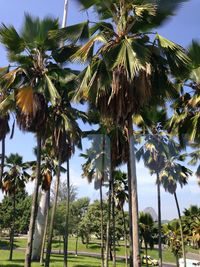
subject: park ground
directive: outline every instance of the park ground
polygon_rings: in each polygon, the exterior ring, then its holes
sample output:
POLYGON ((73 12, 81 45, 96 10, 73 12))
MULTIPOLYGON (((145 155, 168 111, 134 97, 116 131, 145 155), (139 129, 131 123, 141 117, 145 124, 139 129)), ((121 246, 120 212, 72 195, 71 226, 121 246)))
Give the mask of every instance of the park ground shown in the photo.
MULTIPOLYGON (((78 253, 85 252, 86 255, 80 255, 76 256, 71 254, 75 251, 75 238, 71 237, 69 240, 69 249, 70 253, 69 258, 69 267, 98 267, 101 265, 101 261, 99 257, 98 258, 98 253, 100 253, 100 241, 96 240, 97 239, 92 239, 87 248, 79 239, 78 246, 78 253), (93 255, 92 257, 87 255, 88 252, 88 255, 93 255)), ((15 247, 13 260, 12 262, 8 261, 9 253, 8 240, 3 238, 0 242, 0 267, 19 267, 23 266, 24 262, 24 250, 23 250, 26 246, 26 238, 15 238, 15 247)), ((58 267, 63 266, 63 255, 58 253, 62 253, 63 244, 62 241, 58 238, 53 241, 52 249, 54 253, 52 254, 51 261, 51 267, 58 267)), ((167 249, 164 249, 163 254, 163 261, 173 264, 175 263, 175 259, 171 252, 167 249)), ((120 242, 119 246, 116 247, 118 257, 125 255, 124 249, 123 242, 120 242)), ((157 258, 158 253, 157 249, 152 249, 154 250, 149 250, 148 254, 155 258, 157 258)), ((125 265, 124 260, 117 260, 117 267, 124 267, 125 265)), ((187 247, 188 252, 198 253, 198 251, 194 249, 187 247)), ((31 265, 34 267, 38 267, 41 265, 35 262, 31 265)))

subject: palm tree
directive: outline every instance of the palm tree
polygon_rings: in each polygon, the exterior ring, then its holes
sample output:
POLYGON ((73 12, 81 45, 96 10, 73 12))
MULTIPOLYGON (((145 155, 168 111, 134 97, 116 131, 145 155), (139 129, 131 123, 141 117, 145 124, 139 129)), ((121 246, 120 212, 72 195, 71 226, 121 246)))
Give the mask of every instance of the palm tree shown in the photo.
MULTIPOLYGON (((49 139, 47 139, 45 144, 46 145, 42 147, 41 154, 41 194, 38 209, 36 220, 36 223, 34 232, 34 236, 32 254, 32 259, 35 260, 39 260, 41 255, 42 244, 43 238, 45 234, 45 227, 46 219, 49 207, 50 195, 50 190, 52 179, 52 177, 54 177, 58 163, 57 162, 54 158, 51 152, 51 147, 52 145, 49 139)), ((33 181, 34 178, 35 180, 36 172, 36 161, 28 162, 28 163, 32 168, 33 172, 31 176, 33 181)), ((64 167, 60 170, 65 173, 65 171, 64 167)), ((37 153, 36 148, 33 152, 37 153)))
POLYGON ((181 145, 185 147, 187 145, 192 147, 192 151, 190 154, 191 160, 189 164, 198 166, 196 172, 197 178, 200 177, 200 165, 197 165, 200 157, 200 151, 199 147, 200 135, 198 130, 200 123, 200 117, 199 113, 200 105, 200 59, 200 42, 193 40, 189 48, 188 54, 191 59, 190 70, 181 81, 178 81, 180 87, 182 92, 180 96, 177 100, 173 105, 174 110, 173 115, 169 122, 170 132, 173 134, 178 134, 181 145), (188 87, 190 88, 190 92, 184 89, 188 87))
POLYGON ((144 145, 137 151, 136 156, 139 161, 142 157, 144 161, 145 166, 147 166, 150 170, 152 174, 155 173, 156 175, 157 192, 158 208, 158 228, 159 238, 158 242, 159 252, 159 265, 162 266, 162 240, 161 219, 161 197, 160 188, 161 184, 160 177, 160 173, 165 166, 165 138, 162 136, 158 126, 158 127, 153 128, 154 134, 150 133, 145 136, 146 143, 145 141, 144 145))
MULTIPOLYGON (((54 197, 55 195, 51 216, 47 248, 45 266, 48 267, 50 262, 51 249, 53 234, 53 228, 57 202, 58 197, 58 193, 60 181, 60 175, 63 163, 67 161, 67 179, 69 185, 69 160, 75 151, 75 146, 81 147, 81 143, 80 139, 81 135, 81 130, 77 122, 78 118, 85 118, 84 113, 79 111, 71 106, 71 98, 73 94, 74 88, 76 88, 76 83, 75 81, 77 72, 70 69, 63 69, 59 80, 54 76, 52 78, 57 88, 62 100, 61 99, 60 104, 55 107, 53 107, 49 116, 47 123, 51 135, 53 150, 52 152, 54 157, 57 159, 58 163, 56 178, 56 183, 54 197)), ((64 265, 67 265, 67 251, 68 233, 67 228, 66 231, 64 242, 64 265)), ((67 227, 68 216, 66 214, 66 227, 67 227)), ((68 205, 67 201, 67 207, 66 212, 69 213, 68 205)))
MULTIPOLYGON (((184 266, 186 267, 186 257, 183 230, 181 214, 177 196, 176 191, 178 183, 181 187, 182 187, 187 184, 188 177, 193 173, 187 168, 176 162, 176 160, 177 156, 180 160, 180 155, 178 149, 175 153, 177 154, 175 155, 174 153, 170 153, 166 156, 168 156, 168 160, 165 164, 165 168, 161 171, 160 175, 160 179, 163 186, 165 190, 174 195, 175 201, 177 208, 179 220, 180 228, 181 240, 182 250, 184 262, 184 266)), ((174 145, 173 142, 172 145, 174 145)))
POLYGON ((90 183, 94 180, 94 186, 96 190, 99 189, 100 195, 101 220, 101 261, 102 259, 101 266, 103 267, 105 266, 104 251, 105 246, 104 241, 103 232, 103 198, 102 187, 104 182, 107 181, 110 173, 110 167, 109 158, 110 160, 109 152, 108 148, 109 150, 108 139, 104 136, 106 135, 102 135, 98 134, 100 135, 89 136, 90 139, 92 139, 92 144, 91 148, 87 149, 85 154, 82 153, 81 156, 85 158, 86 162, 82 165, 83 172, 82 176, 87 178, 89 183, 90 183))
POLYGON ((2 25, 0 29, 0 38, 2 43, 8 52, 9 61, 14 62, 17 67, 11 68, 2 78, 5 84, 5 96, 4 100, 0 105, 0 110, 9 110, 14 109, 17 117, 17 122, 21 130, 30 131, 36 133, 37 139, 37 145, 38 149, 37 154, 37 172, 35 180, 35 186, 34 190, 31 215, 25 262, 25 266, 29 267, 31 263, 32 243, 35 226, 35 222, 37 211, 38 192, 40 181, 40 170, 41 148, 41 139, 45 131, 45 123, 47 116, 47 106, 50 102, 53 105, 58 104, 60 97, 48 74, 53 69, 58 72, 58 69, 54 69, 54 65, 51 60, 51 51, 59 46, 57 41, 48 39, 48 31, 58 29, 58 20, 47 17, 41 21, 39 18, 33 18, 26 13, 23 28, 19 34, 13 26, 2 25))
MULTIPOLYGON (((133 149, 134 145, 132 125, 132 115, 147 103, 158 102, 165 98, 167 91, 174 90, 171 81, 168 80, 169 69, 175 74, 179 76, 185 72, 188 59, 182 48, 157 34, 156 34, 153 43, 146 30, 149 30, 163 22, 178 6, 182 1, 165 2, 165 7, 163 7, 163 0, 156 4, 150 3, 144 4, 137 1, 128 1, 123 0, 117 1, 87 1, 79 0, 85 9, 94 7, 97 14, 100 18, 99 22, 93 23, 89 32, 88 27, 89 22, 71 26, 51 33, 51 37, 60 39, 65 38, 70 40, 74 43, 80 38, 85 38, 90 37, 89 41, 82 46, 70 59, 84 62, 89 61, 89 63, 85 70, 80 74, 80 84, 76 99, 88 100, 96 105, 101 112, 102 116, 111 117, 116 124, 127 127, 129 146, 130 173, 129 178, 131 184, 130 193, 130 199, 132 210, 134 253, 134 266, 138 267, 139 261, 138 215, 137 194, 137 186, 135 164, 135 155, 133 149), (98 48, 94 49, 96 42, 98 42, 98 48), (168 64, 170 68, 166 67, 168 64)), ((68 52, 63 47, 63 55, 68 52)))
POLYGON ((30 177, 26 170, 29 166, 25 163, 23 163, 23 161, 22 157, 18 154, 10 154, 6 159, 6 163, 5 165, 7 169, 3 174, 2 185, 2 191, 12 197, 13 201, 13 213, 11 225, 10 238, 10 251, 9 260, 12 261, 13 251, 14 240, 15 226, 15 213, 16 213, 15 209, 16 204, 16 200, 15 196, 18 191, 25 188, 26 180, 30 177))
MULTIPOLYGON (((1 150, 1 160, 0 177, 0 185, 1 187, 3 172, 4 172, 4 168, 5 152, 5 138, 7 134, 8 134, 10 130, 8 122, 9 120, 9 115, 6 111, 5 115, 3 111, 0 117, 0 132, 1 150)), ((1 79, 0 82, 0 103, 3 102, 4 98, 4 86, 1 82, 1 79)), ((2 76, 5 75, 8 69, 7 67, 5 68, 0 68, 0 80, 2 76)))
MULTIPOLYGON (((148 244, 151 244, 152 242, 152 234, 153 226, 154 222, 152 216, 148 213, 141 212, 140 215, 139 219, 140 225, 139 223, 141 235, 143 240, 144 240, 145 250, 145 254, 147 258, 148 252, 148 244)), ((146 266, 148 267, 148 260, 146 260, 146 266)))

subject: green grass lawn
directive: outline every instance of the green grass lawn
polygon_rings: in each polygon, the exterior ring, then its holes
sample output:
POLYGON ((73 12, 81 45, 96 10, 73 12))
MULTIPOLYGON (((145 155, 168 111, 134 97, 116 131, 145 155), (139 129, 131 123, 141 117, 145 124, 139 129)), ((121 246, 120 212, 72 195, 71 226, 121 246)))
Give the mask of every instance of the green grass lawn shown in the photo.
MULTIPOLYGON (((100 253, 100 241, 96 239, 92 239, 89 244, 87 249, 86 245, 82 244, 81 240, 79 238, 78 247, 78 251, 89 252, 100 253)), ((163 252, 163 261, 166 262, 175 262, 175 259, 173 255, 169 250, 165 249, 163 252)), ((15 247, 18 248, 25 248, 26 246, 26 239, 15 238, 15 247)), ((52 247, 52 249, 57 250, 63 250, 63 242, 60 243, 58 238, 54 239, 52 247)), ((117 252, 117 256, 124 256, 125 254, 123 243, 124 242, 120 242, 120 246, 116 247, 117 252)), ((75 251, 75 238, 70 236, 69 241, 69 251, 75 251)), ((157 259, 158 257, 158 249, 148 250, 148 254, 153 257, 157 259)), ((0 249, 8 247, 8 242, 9 241, 4 240, 0 241, 0 249)))
MULTIPOLYGON (((10 252, 6 251, 0 250, 0 267, 5 267, 3 266, 10 267, 20 267, 24 266, 24 252, 14 251, 13 257, 13 261, 12 262, 7 260, 10 252)), ((71 255, 69 257, 69 267, 100 267, 101 263, 100 259, 93 257, 80 256, 76 257, 71 255)), ((51 259, 51 263, 50 266, 53 267, 63 267, 63 256, 61 255, 52 255, 51 259)), ((125 267, 125 263, 123 262, 119 262, 119 260, 117 263, 117 267, 125 267)), ((33 262, 31 267, 39 267, 40 265, 39 263, 33 262)))

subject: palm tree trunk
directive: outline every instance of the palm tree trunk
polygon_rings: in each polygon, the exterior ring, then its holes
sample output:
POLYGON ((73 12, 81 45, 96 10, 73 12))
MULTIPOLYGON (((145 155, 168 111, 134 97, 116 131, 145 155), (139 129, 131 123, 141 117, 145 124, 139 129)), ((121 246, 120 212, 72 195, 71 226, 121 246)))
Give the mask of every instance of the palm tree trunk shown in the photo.
POLYGON ((62 149, 60 149, 59 154, 57 174, 56 180, 55 191, 55 197, 52 210, 50 225, 49 230, 49 234, 47 246, 46 255, 45 267, 49 267, 50 261, 51 252, 52 244, 53 232, 54 220, 56 212, 57 202, 59 189, 60 179, 61 165, 62 149))
POLYGON ((5 136, 2 140, 1 144, 2 144, 1 158, 1 162, 0 175, 0 186, 2 182, 2 180, 4 169, 5 154, 5 136))
POLYGON ((127 236, 126 232, 127 234, 126 224, 125 215, 123 205, 122 208, 122 215, 123 219, 124 231, 124 240, 125 246, 124 244, 125 248, 125 257, 126 267, 128 267, 128 260, 127 245, 127 236))
POLYGON ((112 176, 109 182, 109 188, 108 205, 108 218, 107 223, 106 240, 106 252, 105 267, 108 267, 109 265, 109 261, 110 239, 110 228, 111 212, 111 195, 112 189, 111 191, 112 185, 112 176))
POLYGON ((15 226, 15 222, 16 206, 16 198, 15 189, 14 187, 13 203, 13 213, 12 224, 10 236, 10 248, 9 261, 12 261, 13 252, 14 240, 15 226))
POLYGON ((132 233, 133 247, 134 245, 133 252, 133 266, 135 267, 139 267, 140 265, 140 257, 139 236, 139 228, 138 207, 138 202, 137 187, 136 166, 136 162, 134 148, 133 128, 132 121, 132 116, 129 116, 128 121, 128 129, 129 149, 130 175, 128 175, 129 184, 131 184, 131 190, 129 197, 130 197, 131 207, 131 212, 133 229, 132 233))
MULTIPOLYGON (((132 221, 132 206, 130 198, 131 194, 131 179, 128 179, 128 187, 129 201, 128 205, 129 211, 129 261, 130 267, 133 267, 133 236, 132 231, 133 233, 132 224, 133 226, 132 221)), ((127 167, 128 177, 132 176, 131 175, 130 167, 130 163, 128 160, 127 167)))
POLYGON ((103 229, 104 231, 103 226, 103 202, 102 187, 102 181, 101 179, 100 190, 100 201, 101 217, 101 263, 102 261, 101 266, 104 267, 104 242, 103 229))
POLYGON ((146 261, 146 267, 148 267, 148 262, 147 258, 148 254, 148 249, 146 241, 145 243, 145 247, 146 261))
POLYGON ((159 256, 159 267, 162 267, 162 241, 161 224, 161 201, 160 186, 160 182, 159 175, 157 172, 157 189, 158 205, 158 228, 159 238, 158 242, 159 256))
POLYGON ((43 237, 41 250, 40 259, 40 265, 43 265, 44 261, 44 255, 45 245, 47 232, 48 222, 49 213, 50 197, 50 188, 48 191, 48 203, 46 216, 45 225, 43 237))
POLYGON ((27 246, 25 258, 25 263, 24 267, 30 267, 31 265, 32 247, 33 238, 35 226, 36 216, 37 216, 38 200, 38 194, 40 182, 40 175, 41 169, 40 171, 41 159, 41 138, 38 134, 37 136, 37 171, 35 179, 35 185, 34 190, 32 203, 31 214, 29 229, 28 237, 27 242, 27 246))
POLYGON ((176 193, 175 191, 174 196, 177 208, 179 220, 180 228, 181 236, 182 250, 184 263, 184 267, 186 267, 186 254, 184 242, 183 229, 182 225, 181 214, 179 205, 178 200, 176 193))
POLYGON ((40 199, 39 204, 36 220, 34 236, 32 252, 32 260, 37 260, 37 262, 40 258, 42 245, 45 227, 46 218, 47 214, 48 205, 49 189, 48 191, 44 191, 42 190, 40 199))
POLYGON ((70 176, 69 161, 69 157, 67 160, 67 199, 66 210, 65 227, 64 245, 64 267, 67 267, 68 265, 68 244, 69 228, 69 215, 70 205, 69 207, 70 203, 70 176))
POLYGON ((176 257, 176 267, 179 267, 179 258, 177 254, 176 257))
POLYGON ((78 256, 78 234, 77 232, 76 241, 75 254, 75 256, 78 256))
POLYGON ((113 228, 113 232, 112 230, 113 234, 112 238, 113 244, 113 267, 116 267, 116 245, 115 230, 115 209, 114 194, 114 187, 112 183, 112 216, 113 228))

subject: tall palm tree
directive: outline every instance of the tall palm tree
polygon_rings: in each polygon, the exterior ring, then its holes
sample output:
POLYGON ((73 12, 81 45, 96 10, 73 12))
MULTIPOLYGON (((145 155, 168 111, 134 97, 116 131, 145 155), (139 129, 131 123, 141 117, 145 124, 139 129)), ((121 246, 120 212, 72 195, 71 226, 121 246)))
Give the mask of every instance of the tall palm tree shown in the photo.
MULTIPOLYGON (((176 206, 177 208, 180 227, 181 240, 183 257, 184 261, 184 266, 186 267, 186 258, 185 245, 183 231, 182 221, 180 209, 178 200, 176 192, 177 186, 179 185, 182 187, 187 184, 187 181, 189 177, 192 173, 189 169, 175 161, 178 157, 180 160, 180 155, 178 150, 174 153, 170 153, 166 156, 168 156, 168 160, 165 164, 165 168, 161 171, 160 175, 160 179, 163 186, 165 190, 174 195, 176 206)), ((173 142, 172 145, 174 145, 173 142)))
POLYGON ((165 98, 167 91, 174 90, 171 82, 168 78, 169 70, 179 76, 183 74, 187 68, 185 68, 188 59, 181 47, 157 34, 154 39, 149 37, 147 31, 158 25, 165 20, 168 16, 172 14, 182 1, 175 1, 171 2, 161 1, 155 4, 151 2, 143 3, 136 1, 121 0, 111 1, 100 1, 96 0, 90 1, 79 0, 85 9, 94 8, 100 20, 93 24, 89 32, 87 22, 77 25, 70 26, 59 31, 51 33, 52 38, 56 38, 60 39, 65 38, 75 42, 80 38, 85 38, 90 37, 89 41, 79 48, 70 59, 84 62, 89 61, 88 65, 79 77, 81 81, 76 99, 83 99, 88 100, 95 104, 100 110, 102 115, 112 117, 115 123, 127 127, 129 146, 130 173, 129 178, 131 184, 130 193, 130 199, 132 211, 134 250, 134 266, 138 266, 139 260, 138 216, 137 193, 137 187, 135 163, 135 155, 133 149, 134 145, 132 123, 132 115, 147 103, 158 102, 165 98), (98 42, 98 46, 94 45, 98 42))
POLYGON ((161 218, 161 197, 160 188, 161 184, 160 179, 160 173, 165 166, 165 138, 162 136, 158 125, 158 128, 153 128, 155 134, 148 133, 145 137, 145 141, 146 141, 142 147, 138 150, 136 155, 137 159, 143 158, 145 166, 147 166, 150 170, 152 174, 155 173, 156 175, 157 192, 158 208, 158 228, 159 238, 158 242, 159 252, 159 265, 162 266, 162 239, 161 218))
MULTIPOLYGON (((54 69, 54 65, 52 62, 51 51, 59 46, 57 41, 48 39, 48 31, 58 29, 58 20, 47 17, 42 20, 38 18, 32 18, 30 15, 26 14, 22 30, 19 34, 13 26, 2 25, 0 29, 0 38, 2 43, 8 52, 8 57, 10 62, 15 62, 16 67, 10 68, 9 72, 2 77, 5 84, 5 98, 0 105, 0 111, 14 109, 16 113, 17 121, 20 129, 36 133, 38 150, 37 155, 37 172, 33 197, 31 216, 25 261, 25 266, 29 267, 31 263, 32 243, 35 225, 35 222, 37 211, 38 191, 40 182, 40 170, 41 148, 41 139, 45 131, 45 123, 47 116, 47 107, 50 103, 53 106, 59 103, 60 96, 48 75, 50 70, 54 69)), ((55 72, 59 70, 58 69, 53 71, 55 72)))
MULTIPOLYGON (((45 143, 46 144, 42 146, 41 155, 41 181, 40 187, 41 185, 40 195, 39 206, 37 214, 35 227, 34 234, 32 257, 33 260, 39 260, 41 255, 41 250, 43 238, 45 230, 46 217, 48 212, 49 207, 50 191, 50 190, 52 179, 55 175, 57 166, 58 164, 56 160, 53 156, 51 152, 52 148, 51 147, 52 145, 50 139, 47 139, 45 143)), ((36 165, 37 165, 36 161, 28 162, 28 163, 32 168, 32 172, 31 176, 32 180, 34 180, 36 175, 36 165)), ((66 171, 63 167, 60 171, 64 172, 66 171)), ((37 151, 35 148, 35 153, 36 155, 37 151)))
MULTIPOLYGON (((54 156, 58 161, 58 165, 56 177, 56 182, 53 206, 50 223, 49 233, 46 256, 45 267, 49 266, 50 261, 51 249, 53 233, 53 228, 59 189, 60 179, 60 175, 63 163, 67 161, 68 162, 70 158, 75 152, 75 146, 81 147, 81 130, 78 124, 77 120, 81 118, 86 119, 84 113, 79 111, 71 106, 71 97, 73 96, 74 88, 76 88, 76 81, 75 81, 77 72, 70 69, 63 69, 60 73, 59 79, 55 74, 57 73, 52 73, 52 78, 61 98, 60 104, 52 108, 48 118, 47 123, 49 130, 49 134, 51 135, 53 151, 52 152, 54 156)), ((67 239, 65 236, 65 243, 64 241, 65 251, 64 264, 67 264, 67 239)), ((69 180, 69 167, 67 170, 67 177, 69 180)))
POLYGON ((11 154, 7 157, 6 158, 6 162, 5 166, 7 170, 3 173, 2 186, 2 191, 12 197, 13 201, 13 210, 11 226, 10 237, 10 249, 9 260, 12 261, 13 253, 14 238, 15 228, 15 216, 16 210, 15 212, 16 204, 16 193, 20 190, 24 189, 26 184, 26 182, 30 176, 29 175, 26 171, 28 167, 27 163, 23 163, 23 161, 22 157, 18 154, 11 154))
POLYGON ((106 136, 102 134, 102 135, 98 134, 100 135, 89 136, 92 141, 92 143, 91 148, 87 149, 85 154, 82 153, 81 156, 86 159, 86 161, 82 166, 83 172, 82 176, 87 178, 89 183, 91 183, 94 179, 94 185, 95 189, 99 189, 100 195, 101 218, 101 266, 104 267, 105 265, 104 251, 105 247, 103 233, 104 232, 103 227, 103 195, 102 191, 103 183, 108 180, 108 179, 110 172, 110 161, 109 163, 110 158, 109 154, 110 154, 108 149, 110 148, 108 144, 108 140, 106 136))

